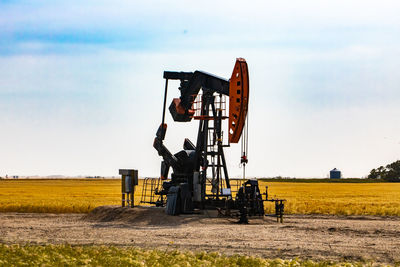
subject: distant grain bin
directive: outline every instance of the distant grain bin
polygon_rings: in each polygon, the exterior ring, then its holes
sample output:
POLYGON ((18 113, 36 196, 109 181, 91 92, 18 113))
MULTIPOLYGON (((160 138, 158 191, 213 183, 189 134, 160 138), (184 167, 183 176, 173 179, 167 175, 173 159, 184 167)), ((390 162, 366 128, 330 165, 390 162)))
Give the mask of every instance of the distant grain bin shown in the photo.
POLYGON ((330 179, 340 179, 341 177, 341 171, 336 168, 335 168, 331 170, 330 173, 330 179))

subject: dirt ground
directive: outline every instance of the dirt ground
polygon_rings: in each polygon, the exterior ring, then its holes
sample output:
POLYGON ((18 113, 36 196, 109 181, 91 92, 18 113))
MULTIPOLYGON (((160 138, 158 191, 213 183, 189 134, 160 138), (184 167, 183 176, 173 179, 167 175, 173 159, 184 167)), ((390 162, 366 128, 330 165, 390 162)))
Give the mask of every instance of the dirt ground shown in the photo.
POLYGON ((283 224, 277 223, 275 218, 269 217, 262 219, 251 219, 249 225, 238 225, 235 219, 216 218, 214 214, 170 216, 165 215, 163 209, 144 207, 137 207, 133 209, 104 206, 95 209, 92 213, 84 215, 78 214, 44 214, 22 213, 0 213, 0 242, 8 244, 16 243, 53 244, 99 244, 122 246, 135 246, 143 248, 174 249, 197 251, 216 251, 228 255, 237 253, 247 255, 253 255, 271 258, 296 258, 317 260, 354 261, 371 260, 382 263, 395 263, 400 261, 400 218, 396 217, 355 216, 347 217, 307 215, 287 215, 283 224))

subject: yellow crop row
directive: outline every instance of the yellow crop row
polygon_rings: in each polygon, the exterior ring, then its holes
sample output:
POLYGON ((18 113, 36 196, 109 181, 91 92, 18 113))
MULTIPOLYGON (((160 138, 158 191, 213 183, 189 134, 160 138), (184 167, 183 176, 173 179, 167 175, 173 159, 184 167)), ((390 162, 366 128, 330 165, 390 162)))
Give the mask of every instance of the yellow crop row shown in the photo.
MULTIPOLYGON (((286 199, 285 213, 294 214, 326 214, 349 215, 381 215, 400 216, 400 183, 309 183, 287 182, 260 182, 261 191, 265 193, 265 186, 269 185, 269 196, 286 199)), ((87 179, 61 179, 59 180, 0 180, 0 211, 27 212, 76 213, 86 213, 98 206, 105 205, 121 205, 121 189, 120 180, 102 179, 95 180, 87 179)), ((141 187, 141 181, 135 192, 135 201, 136 205, 140 203, 141 187)), ((266 212, 272 213, 274 209, 273 203, 265 203, 266 212)))
MULTIPOLYGON (((0 244, 0 266, 119 266, 215 266, 277 266, 281 267, 302 266, 308 267, 319 266, 345 266, 347 267, 368 265, 364 262, 338 262, 326 261, 316 262, 309 260, 289 259, 285 260, 281 259, 267 259, 259 257, 247 256, 235 254, 230 256, 222 255, 216 252, 199 252, 195 253, 188 251, 183 252, 172 250, 145 250, 133 247, 94 246, 46 245, 47 246, 35 245, 6 245, 0 244)), ((373 266, 373 262, 369 263, 367 264, 373 266)))

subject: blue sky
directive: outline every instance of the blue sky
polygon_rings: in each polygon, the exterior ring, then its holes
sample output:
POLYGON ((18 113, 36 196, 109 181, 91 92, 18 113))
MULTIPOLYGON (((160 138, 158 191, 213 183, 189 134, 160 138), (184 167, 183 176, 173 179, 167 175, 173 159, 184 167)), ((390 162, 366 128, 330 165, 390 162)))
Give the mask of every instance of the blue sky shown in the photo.
MULTIPOLYGON (((117 175, 118 168, 137 168, 142 176, 158 176, 160 158, 152 147, 152 140, 160 122, 163 87, 162 71, 167 70, 194 71, 198 68, 229 79, 236 56, 248 60, 250 75, 250 144, 248 172, 250 176, 269 176, 325 177, 330 169, 337 167, 348 177, 363 177, 373 168, 399 159, 400 147, 400 89, 400 29, 399 4, 395 1, 284 1, 277 2, 269 1, 204 1, 194 4, 183 1, 50 1, 0 1, 0 143, 0 175, 117 175)), ((195 138, 196 124, 174 124, 168 114, 167 144, 174 152, 181 149, 183 137, 195 138)), ((231 176, 238 176, 242 172, 238 167, 240 149, 236 145, 227 152, 231 176)), ((169 98, 178 96, 177 84, 171 83, 169 98)))

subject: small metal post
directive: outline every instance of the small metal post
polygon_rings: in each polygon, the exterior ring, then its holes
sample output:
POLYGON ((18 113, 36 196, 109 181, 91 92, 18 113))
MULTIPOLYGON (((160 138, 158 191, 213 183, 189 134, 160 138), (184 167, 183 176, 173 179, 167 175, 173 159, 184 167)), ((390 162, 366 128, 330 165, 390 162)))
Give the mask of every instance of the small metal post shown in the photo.
POLYGON ((125 191, 126 193, 125 186, 125 175, 122 175, 121 178, 121 185, 122 201, 122 207, 125 207, 125 191))
POLYGON ((277 219, 277 223, 279 223, 280 215, 279 200, 275 200, 275 214, 277 219))

